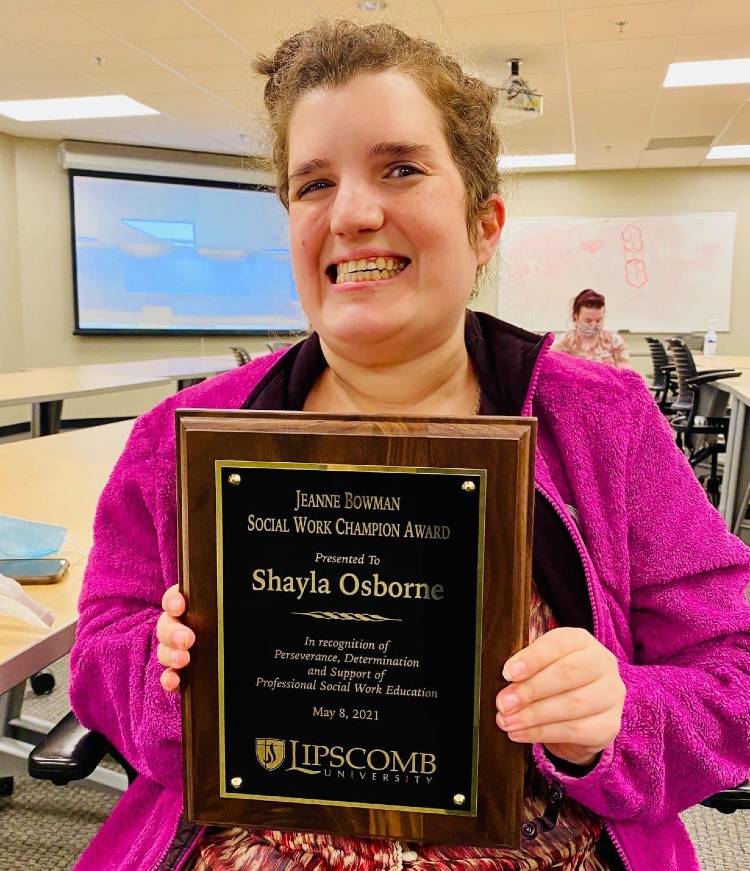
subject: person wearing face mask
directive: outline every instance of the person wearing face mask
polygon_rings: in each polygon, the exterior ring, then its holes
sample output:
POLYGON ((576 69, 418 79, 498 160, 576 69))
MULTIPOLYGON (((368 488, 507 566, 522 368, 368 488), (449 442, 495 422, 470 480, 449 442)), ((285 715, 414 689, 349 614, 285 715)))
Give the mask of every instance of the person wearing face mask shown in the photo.
POLYGON ((572 307, 573 328, 555 341, 552 349, 586 359, 611 365, 617 368, 629 367, 629 357, 626 344, 619 334, 604 329, 605 307, 605 297, 591 288, 582 290, 573 300, 572 307))

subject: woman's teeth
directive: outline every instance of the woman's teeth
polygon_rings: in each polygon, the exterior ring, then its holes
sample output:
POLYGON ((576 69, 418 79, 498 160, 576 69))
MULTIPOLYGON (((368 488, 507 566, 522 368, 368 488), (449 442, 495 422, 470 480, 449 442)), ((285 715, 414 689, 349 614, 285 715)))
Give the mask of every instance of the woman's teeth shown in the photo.
POLYGON ((340 263, 336 265, 336 283, 355 282, 378 280, 394 277, 406 267, 409 261, 396 258, 379 256, 375 258, 353 260, 340 263))

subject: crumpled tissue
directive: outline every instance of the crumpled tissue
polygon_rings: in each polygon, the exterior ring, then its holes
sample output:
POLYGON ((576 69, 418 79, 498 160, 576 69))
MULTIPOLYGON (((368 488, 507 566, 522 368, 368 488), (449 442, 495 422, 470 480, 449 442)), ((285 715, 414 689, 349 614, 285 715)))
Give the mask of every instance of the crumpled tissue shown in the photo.
POLYGON ((14 617, 32 625, 43 628, 49 628, 54 621, 54 615, 52 611, 31 598, 17 581, 0 574, 0 614, 14 617))

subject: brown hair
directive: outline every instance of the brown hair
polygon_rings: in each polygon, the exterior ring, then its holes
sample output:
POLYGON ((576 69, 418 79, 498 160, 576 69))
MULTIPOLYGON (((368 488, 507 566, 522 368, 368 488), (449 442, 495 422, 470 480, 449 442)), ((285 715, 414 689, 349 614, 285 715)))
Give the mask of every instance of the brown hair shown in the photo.
POLYGON ((590 288, 582 291, 575 297, 572 303, 573 319, 577 316, 582 307, 589 307, 597 309, 602 309, 605 305, 605 297, 601 294, 590 288))
POLYGON ((500 179, 497 163, 501 138, 491 118, 497 101, 497 90, 479 79, 465 74, 456 60, 446 54, 434 43, 411 36, 389 24, 381 23, 362 26, 347 20, 320 20, 311 28, 286 39, 271 57, 259 56, 255 65, 256 71, 268 77, 264 92, 264 101, 270 116, 274 137, 273 156, 277 174, 277 193, 283 205, 288 209, 288 133, 289 121, 296 102, 305 92, 318 87, 336 87, 344 85, 357 75, 396 69, 412 77, 438 110, 451 154, 463 178, 467 201, 467 228, 472 245, 476 240, 476 223, 490 194, 499 192, 500 179))

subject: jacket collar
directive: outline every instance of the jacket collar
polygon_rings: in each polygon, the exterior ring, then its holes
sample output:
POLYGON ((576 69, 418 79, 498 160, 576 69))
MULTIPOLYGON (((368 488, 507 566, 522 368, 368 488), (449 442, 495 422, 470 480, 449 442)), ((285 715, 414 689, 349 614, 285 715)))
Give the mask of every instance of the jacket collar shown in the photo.
MULTIPOLYGON (((553 339, 550 335, 537 335, 501 321, 486 313, 466 310, 465 339, 467 349, 476 369, 482 394, 481 410, 484 415, 529 415, 540 361, 553 339)), ((317 333, 312 333, 308 338, 289 349, 271 368, 252 390, 242 407, 248 409, 279 410, 301 410, 309 392, 327 365, 317 333)))

